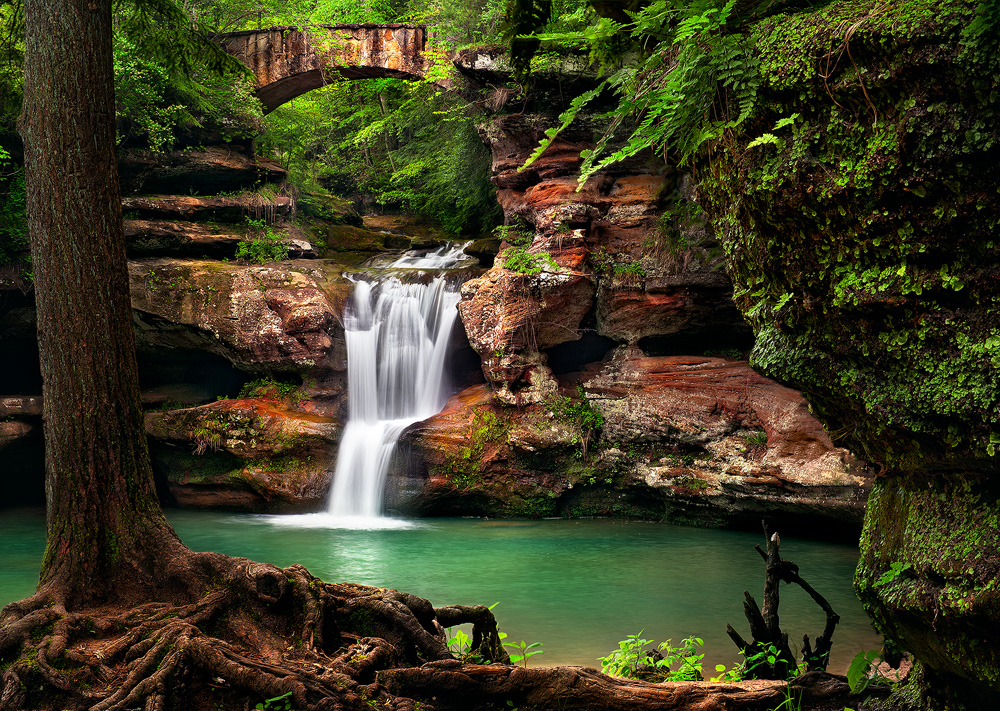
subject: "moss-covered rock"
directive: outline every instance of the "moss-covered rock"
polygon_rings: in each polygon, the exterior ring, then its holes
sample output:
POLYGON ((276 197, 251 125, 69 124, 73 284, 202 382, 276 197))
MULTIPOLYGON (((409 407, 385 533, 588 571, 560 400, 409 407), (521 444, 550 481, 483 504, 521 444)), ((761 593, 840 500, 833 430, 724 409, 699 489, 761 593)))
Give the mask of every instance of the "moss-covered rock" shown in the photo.
POLYGON ((975 12, 969 2, 892 2, 876 11, 866 2, 836 2, 818 11, 768 19, 755 28, 766 89, 757 115, 732 142, 715 151, 712 174, 702 184, 702 195, 729 249, 731 273, 739 284, 736 300, 758 335, 753 360, 763 371, 803 389, 830 429, 871 460, 902 471, 949 469, 959 461, 995 471, 994 446, 1000 439, 1000 329, 994 317, 1000 302, 1000 242, 995 235, 999 222, 1000 100, 992 67, 971 48, 963 31, 975 12), (775 141, 749 145, 768 133, 775 141), (782 117, 791 123, 770 133, 782 117))
POLYGON ((194 408, 146 413, 146 428, 153 444, 151 451, 155 470, 165 479, 171 495, 178 504, 189 508, 211 508, 263 512, 315 510, 323 504, 330 481, 328 467, 340 436, 340 426, 337 420, 292 410, 274 400, 254 399, 226 400, 194 408))
POLYGON ((995 320, 1000 300, 1000 98, 990 16, 992 4, 950 0, 893 1, 881 4, 844 0, 812 10, 767 18, 753 28, 763 79, 755 116, 715 145, 702 173, 701 198, 727 248, 737 303, 757 333, 752 362, 763 372, 802 391, 834 439, 876 463, 886 477, 872 495, 856 586, 878 625, 923 661, 925 708, 977 708, 1000 691, 1000 667, 992 640, 1000 615, 995 595, 997 534, 995 481, 1000 465, 1000 325, 995 320), (929 679, 942 691, 935 702, 929 679))

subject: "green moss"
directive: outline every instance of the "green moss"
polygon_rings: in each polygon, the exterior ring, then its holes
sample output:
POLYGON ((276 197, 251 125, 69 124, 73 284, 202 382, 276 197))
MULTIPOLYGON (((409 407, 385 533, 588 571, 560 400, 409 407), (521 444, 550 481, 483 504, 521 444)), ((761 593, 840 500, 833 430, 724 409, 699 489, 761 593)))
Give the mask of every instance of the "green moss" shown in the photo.
POLYGON ((1000 608, 1000 505, 995 485, 983 478, 956 474, 932 487, 923 481, 879 480, 873 489, 862 542, 863 552, 854 583, 867 612, 886 635, 897 641, 937 671, 969 680, 982 687, 1000 685, 1000 660, 992 640, 1000 633, 1000 620, 995 612, 1000 608))
POLYGON ((488 445, 501 445, 507 441, 511 425, 506 416, 499 415, 491 408, 481 407, 474 410, 466 445, 457 449, 447 460, 447 473, 454 485, 464 489, 474 488, 481 483, 481 475, 482 459, 488 445))
POLYGON ((758 114, 716 147, 701 187, 705 207, 725 243, 739 306, 758 335, 752 363, 763 372, 802 390, 838 442, 892 469, 933 468, 958 458, 990 469, 1000 434, 1000 334, 993 316, 1000 305, 1000 251, 994 234, 1000 229, 997 166, 1000 158, 1000 96, 993 85, 995 58, 976 50, 967 27, 977 11, 975 3, 950 0, 895 1, 875 7, 859 0, 841 0, 812 11, 768 18, 754 28, 763 78, 758 114), (770 131, 775 140, 749 147, 754 138, 770 131))

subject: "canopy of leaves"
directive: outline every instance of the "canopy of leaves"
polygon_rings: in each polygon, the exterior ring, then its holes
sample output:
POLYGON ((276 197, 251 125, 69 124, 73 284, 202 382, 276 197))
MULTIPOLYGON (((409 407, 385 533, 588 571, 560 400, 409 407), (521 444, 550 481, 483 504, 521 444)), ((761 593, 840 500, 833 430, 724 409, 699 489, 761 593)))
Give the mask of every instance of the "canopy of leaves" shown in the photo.
POLYGON ((261 149, 272 151, 290 170, 292 181, 306 190, 327 189, 343 196, 362 195, 378 206, 400 209, 432 219, 454 234, 484 232, 492 228, 499 215, 495 195, 490 182, 490 158, 477 134, 466 103, 429 85, 395 79, 358 81, 345 80, 305 95, 268 114, 261 149))

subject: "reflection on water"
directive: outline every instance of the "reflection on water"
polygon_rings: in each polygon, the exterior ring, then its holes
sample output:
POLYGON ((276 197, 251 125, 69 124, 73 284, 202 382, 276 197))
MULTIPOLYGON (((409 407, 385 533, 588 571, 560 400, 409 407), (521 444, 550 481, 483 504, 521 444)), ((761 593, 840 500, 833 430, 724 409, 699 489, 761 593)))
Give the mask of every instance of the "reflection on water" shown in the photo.
MULTIPOLYGON (((186 544, 196 550, 212 550, 284 566, 299 562, 324 581, 347 581, 400 589, 428 598, 434 605, 499 603, 494 611, 509 640, 543 641, 544 654, 532 658, 532 663, 596 665, 627 634, 642 631, 645 638, 660 640, 697 636, 705 639, 706 669, 738 659, 725 630, 727 621, 748 636, 742 610, 743 590, 749 590, 761 601, 763 565, 753 546, 764 541, 760 535, 636 522, 600 520, 493 521, 450 519, 409 522, 406 528, 351 530, 319 526, 316 518, 173 511, 168 516, 186 544)), ((842 618, 834 637, 832 671, 843 672, 856 652, 880 645, 852 591, 851 581, 858 554, 853 546, 783 537, 782 555, 798 564, 803 577, 828 598, 842 618)), ((43 547, 44 514, 39 510, 0 511, 0 605, 32 592, 43 547)), ((781 624, 794 642, 821 633, 825 619, 821 610, 797 587, 781 586, 781 624)))

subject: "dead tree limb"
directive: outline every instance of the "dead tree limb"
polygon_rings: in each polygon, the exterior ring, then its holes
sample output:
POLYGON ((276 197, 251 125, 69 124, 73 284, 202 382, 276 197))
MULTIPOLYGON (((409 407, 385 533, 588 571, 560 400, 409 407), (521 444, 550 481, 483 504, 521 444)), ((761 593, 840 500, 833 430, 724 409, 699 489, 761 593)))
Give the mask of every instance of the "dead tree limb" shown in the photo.
POLYGON ((745 591, 744 612, 750 626, 752 641, 748 642, 728 624, 726 631, 746 659, 748 677, 764 679, 786 679, 796 671, 797 665, 788 643, 788 635, 781 631, 778 612, 779 602, 779 586, 781 582, 798 584, 826 613, 826 622, 823 633, 816 638, 815 649, 811 646, 808 635, 803 636, 802 659, 807 671, 826 671, 832 644, 832 636, 839 619, 827 600, 799 576, 797 564, 782 559, 779 552, 780 536, 776 533, 770 535, 767 525, 763 523, 767 550, 754 546, 764 560, 766 569, 763 608, 759 607, 749 592, 745 591))

